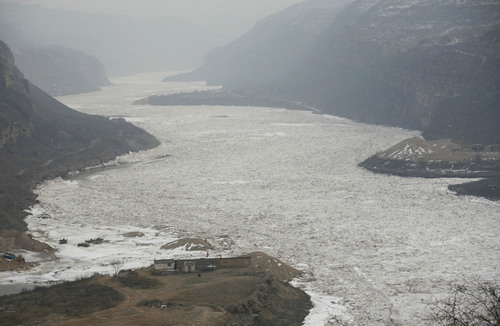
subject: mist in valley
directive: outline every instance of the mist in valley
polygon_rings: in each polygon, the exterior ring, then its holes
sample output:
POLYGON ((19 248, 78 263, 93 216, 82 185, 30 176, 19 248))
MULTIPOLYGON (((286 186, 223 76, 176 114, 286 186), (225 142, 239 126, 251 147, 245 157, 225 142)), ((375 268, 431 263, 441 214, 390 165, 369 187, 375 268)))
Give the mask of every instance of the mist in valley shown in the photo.
POLYGON ((297 325, 446 325, 445 307, 436 314, 437 303, 445 303, 451 288, 483 283, 498 290, 500 253, 500 128, 500 73, 500 4, 496 1, 453 0, 436 2, 431 0, 167 0, 119 1, 0 0, 1 79, 0 162, 5 167, 0 189, 1 247, 24 256, 33 267, 25 270, 0 271, 0 294, 14 293, 29 287, 150 266, 156 258, 208 257, 209 251, 163 250, 161 246, 180 238, 198 238, 213 244, 209 255, 230 257, 261 250, 299 269, 303 274, 291 283, 311 295, 313 307, 308 317, 297 325), (13 245, 20 236, 13 231, 32 234, 33 238, 54 248, 54 252, 13 245), (76 247, 95 236, 106 240, 100 246, 76 247))
POLYGON ((15 2, 2 0, 0 4, 0 38, 12 47, 41 46, 57 45, 77 50, 96 57, 103 63, 108 76, 126 75, 143 72, 192 70, 201 64, 205 55, 213 48, 222 46, 240 36, 254 26, 256 21, 297 1, 273 1, 270 5, 263 1, 148 1, 107 1, 103 3, 96 1, 23 1, 15 2))

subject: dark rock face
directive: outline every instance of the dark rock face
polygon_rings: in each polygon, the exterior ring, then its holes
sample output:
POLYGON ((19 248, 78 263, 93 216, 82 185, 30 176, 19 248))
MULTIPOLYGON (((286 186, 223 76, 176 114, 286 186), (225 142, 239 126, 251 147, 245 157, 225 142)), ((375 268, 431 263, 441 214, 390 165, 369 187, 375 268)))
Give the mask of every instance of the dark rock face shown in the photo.
POLYGON ((426 139, 454 138, 476 143, 492 143, 500 140, 500 131, 496 127, 500 121, 500 78, 497 72, 500 64, 500 40, 497 36, 500 30, 500 3, 493 1, 398 1, 388 0, 372 1, 358 0, 350 6, 319 40, 318 44, 310 58, 300 64, 296 72, 290 73, 289 89, 303 97, 309 96, 312 103, 325 111, 368 122, 394 125, 423 130, 426 139))
POLYGON ((34 106, 28 95, 30 85, 28 81, 22 78, 21 74, 14 64, 14 58, 12 54, 4 43, 0 43, 0 128, 1 132, 0 149, 4 147, 7 143, 14 142, 21 136, 31 136, 33 129, 32 118, 34 114, 34 106))
POLYGON ((23 211, 35 202, 35 195, 30 191, 42 180, 62 175, 68 172, 114 159, 118 155, 132 151, 136 151, 153 147, 159 144, 158 140, 137 127, 127 123, 122 119, 111 120, 105 117, 87 115, 74 111, 51 97, 27 81, 14 65, 14 57, 4 42, 0 42, 0 167, 0 231, 10 229, 25 230, 23 211))
POLYGON ((269 18, 243 37, 222 49, 207 59, 206 63, 191 75, 222 84, 227 88, 253 88, 259 91, 276 93, 317 108, 325 112, 369 123, 386 124, 421 130, 426 139, 453 138, 474 143, 494 143, 500 140, 500 111, 498 107, 500 100, 500 14, 500 2, 493 0, 476 1, 468 0, 448 0, 444 1, 422 0, 355 0, 339 13, 330 16, 330 25, 314 25, 313 17, 322 13, 327 16, 328 8, 309 6, 316 2, 312 0, 305 2, 291 18, 287 15, 291 11, 285 11, 269 18), (297 33, 297 25, 303 29, 309 24, 316 26, 315 33, 297 33), (239 67, 236 73, 225 73, 230 67, 239 67), (292 48, 293 42, 298 42, 298 48, 292 48))
POLYGON ((106 76, 103 64, 96 58, 85 54, 79 51, 68 49, 58 46, 49 46, 47 47, 25 47, 14 50, 17 67, 21 70, 25 77, 42 90, 53 96, 57 96, 89 92, 99 90, 101 86, 109 85, 110 83, 106 76))

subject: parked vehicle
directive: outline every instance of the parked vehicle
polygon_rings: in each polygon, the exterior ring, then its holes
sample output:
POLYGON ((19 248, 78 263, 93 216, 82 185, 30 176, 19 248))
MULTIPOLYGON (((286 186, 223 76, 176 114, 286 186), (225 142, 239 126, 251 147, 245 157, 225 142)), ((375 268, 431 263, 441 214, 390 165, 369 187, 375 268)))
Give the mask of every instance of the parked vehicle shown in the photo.
POLYGON ((5 259, 15 259, 16 257, 16 255, 12 253, 5 253, 4 256, 5 259))
POLYGON ((93 239, 85 240, 86 243, 91 244, 102 244, 104 241, 105 240, 99 237, 95 239, 93 239))

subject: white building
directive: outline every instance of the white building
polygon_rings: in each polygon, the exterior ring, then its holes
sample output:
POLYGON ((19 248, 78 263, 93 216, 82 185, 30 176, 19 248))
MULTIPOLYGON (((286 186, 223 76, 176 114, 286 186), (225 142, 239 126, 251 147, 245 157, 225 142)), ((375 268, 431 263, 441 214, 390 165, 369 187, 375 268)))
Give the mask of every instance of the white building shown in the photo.
POLYGON ((175 270, 175 260, 173 259, 163 259, 159 260, 154 260, 154 266, 155 270, 160 271, 169 271, 174 272, 175 270))

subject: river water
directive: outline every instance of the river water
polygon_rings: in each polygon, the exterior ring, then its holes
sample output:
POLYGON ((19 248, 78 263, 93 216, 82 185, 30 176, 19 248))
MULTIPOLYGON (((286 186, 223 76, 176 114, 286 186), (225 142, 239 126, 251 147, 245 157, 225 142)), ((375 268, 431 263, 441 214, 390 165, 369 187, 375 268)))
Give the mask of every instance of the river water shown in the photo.
MULTIPOLYGON (((262 250, 304 271, 306 275, 295 283, 323 300, 323 322, 339 320, 356 325, 428 325, 428 303, 447 295, 449 281, 466 282, 472 278, 500 281, 500 203, 469 197, 456 197, 446 186, 466 180, 405 178, 374 174, 357 167, 357 163, 377 152, 419 133, 414 131, 362 124, 332 116, 315 114, 311 112, 259 107, 183 106, 162 107, 130 104, 135 100, 154 94, 205 89, 205 83, 160 83, 163 74, 147 74, 112 79, 113 84, 99 92, 63 97, 58 99, 73 108, 86 113, 123 117, 156 136, 163 144, 152 150, 123 156, 108 167, 45 183, 37 188, 41 205, 33 208, 33 216, 28 219, 29 229, 35 236, 59 249, 56 260, 42 264, 34 271, 0 276, 3 282, 41 283, 66 279, 96 272, 111 272, 111 257, 120 257, 124 267, 131 268, 150 265, 154 258, 168 258, 169 253, 158 248, 175 238, 189 236, 205 238, 216 245, 215 254, 233 255, 262 250), (102 246, 88 249, 59 245, 58 240, 65 236, 75 243, 98 235, 109 241, 102 246), (125 232, 142 232, 142 237, 124 237, 125 232), (50 214, 50 219, 39 219, 41 213, 50 214)), ((36 254, 24 253, 35 260, 36 254)))

